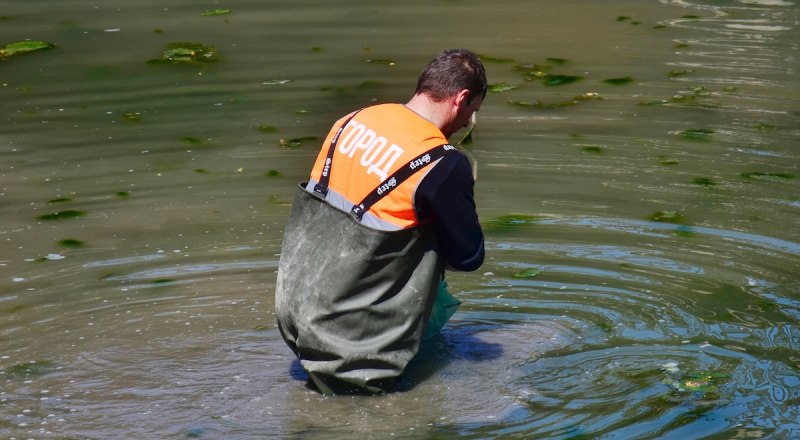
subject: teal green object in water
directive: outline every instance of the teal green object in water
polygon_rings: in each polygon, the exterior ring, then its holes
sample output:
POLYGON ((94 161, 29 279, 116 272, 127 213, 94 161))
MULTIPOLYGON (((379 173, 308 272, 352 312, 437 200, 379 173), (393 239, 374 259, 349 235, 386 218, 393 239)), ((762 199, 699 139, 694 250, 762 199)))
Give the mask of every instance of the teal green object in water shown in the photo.
POLYGON ((461 303, 458 299, 453 296, 447 289, 448 284, 443 278, 439 284, 437 291, 436 296, 423 338, 425 340, 433 337, 440 333, 442 328, 457 310, 461 303))

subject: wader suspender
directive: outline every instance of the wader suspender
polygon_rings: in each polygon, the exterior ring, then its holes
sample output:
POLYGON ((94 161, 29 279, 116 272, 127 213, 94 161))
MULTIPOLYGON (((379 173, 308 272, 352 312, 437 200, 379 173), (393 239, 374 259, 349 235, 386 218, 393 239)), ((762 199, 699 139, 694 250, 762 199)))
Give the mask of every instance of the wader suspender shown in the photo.
MULTIPOLYGON (((448 154, 455 152, 457 148, 446 143, 433 148, 411 160, 382 182, 373 190, 365 196, 361 202, 353 206, 350 213, 357 221, 361 221, 362 217, 372 206, 426 165, 432 163, 448 154)), ((333 156, 338 139, 348 124, 360 110, 351 115, 340 127, 332 139, 319 182, 314 186, 314 192, 324 197, 327 195, 333 156)))

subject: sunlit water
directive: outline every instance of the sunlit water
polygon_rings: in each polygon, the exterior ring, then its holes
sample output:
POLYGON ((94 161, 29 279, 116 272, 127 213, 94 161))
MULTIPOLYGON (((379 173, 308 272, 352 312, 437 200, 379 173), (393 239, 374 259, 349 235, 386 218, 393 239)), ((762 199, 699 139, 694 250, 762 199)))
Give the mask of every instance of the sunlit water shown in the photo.
POLYGON ((0 45, 26 39, 55 42, 56 49, 0 59, 0 435, 4 438, 424 438, 797 438, 800 434, 800 219, 798 50, 800 7, 794 0, 481 2, 175 1, 118 2, 5 0, 0 15, 0 45), (487 235, 487 262, 475 273, 449 275, 450 287, 465 302, 440 337, 427 344, 403 378, 404 392, 373 398, 324 398, 305 387, 305 378, 278 334, 273 313, 274 283, 282 230, 296 182, 305 177, 331 121, 359 105, 407 99, 423 63, 446 47, 468 47, 483 55, 492 84, 501 84, 482 106, 470 151, 478 166, 476 197, 487 235), (218 48, 220 62, 197 66, 151 64, 171 42, 198 42, 218 48), (569 84, 546 86, 533 72, 582 77, 569 84), (230 14, 203 16, 201 11, 228 7, 230 14), (292 149, 280 142, 311 137, 292 149))

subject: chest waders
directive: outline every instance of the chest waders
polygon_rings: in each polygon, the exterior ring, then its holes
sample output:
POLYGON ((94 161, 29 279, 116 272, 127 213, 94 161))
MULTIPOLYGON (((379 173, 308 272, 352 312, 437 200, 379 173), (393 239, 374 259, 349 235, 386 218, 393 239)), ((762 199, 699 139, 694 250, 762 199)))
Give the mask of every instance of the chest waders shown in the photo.
MULTIPOLYGON (((275 307, 279 329, 285 341, 297 356, 314 385, 324 394, 374 394, 393 390, 397 378, 417 352, 422 339, 443 269, 443 263, 438 252, 438 239, 431 223, 395 231, 382 231, 362 225, 359 220, 368 209, 389 192, 380 186, 371 192, 348 213, 329 205, 324 198, 327 193, 331 162, 337 141, 347 120, 333 138, 328 153, 328 164, 313 192, 306 191, 304 183, 298 188, 285 231, 278 272, 275 307)), ((408 163, 383 182, 396 182, 395 188, 421 168, 413 165, 417 159, 435 161, 456 149, 446 144, 434 148, 408 163)))

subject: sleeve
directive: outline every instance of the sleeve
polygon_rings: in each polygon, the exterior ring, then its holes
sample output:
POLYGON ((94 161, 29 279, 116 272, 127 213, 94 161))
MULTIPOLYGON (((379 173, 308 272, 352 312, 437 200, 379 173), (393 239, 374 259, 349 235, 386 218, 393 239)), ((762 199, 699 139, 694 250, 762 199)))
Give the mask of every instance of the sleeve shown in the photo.
POLYGON ((446 155, 435 165, 418 186, 415 197, 415 208, 418 218, 422 221, 433 217, 441 243, 441 251, 446 263, 450 268, 460 271, 473 271, 479 268, 483 262, 485 254, 483 233, 479 222, 474 199, 474 183, 471 167, 466 157, 461 153, 446 155))

